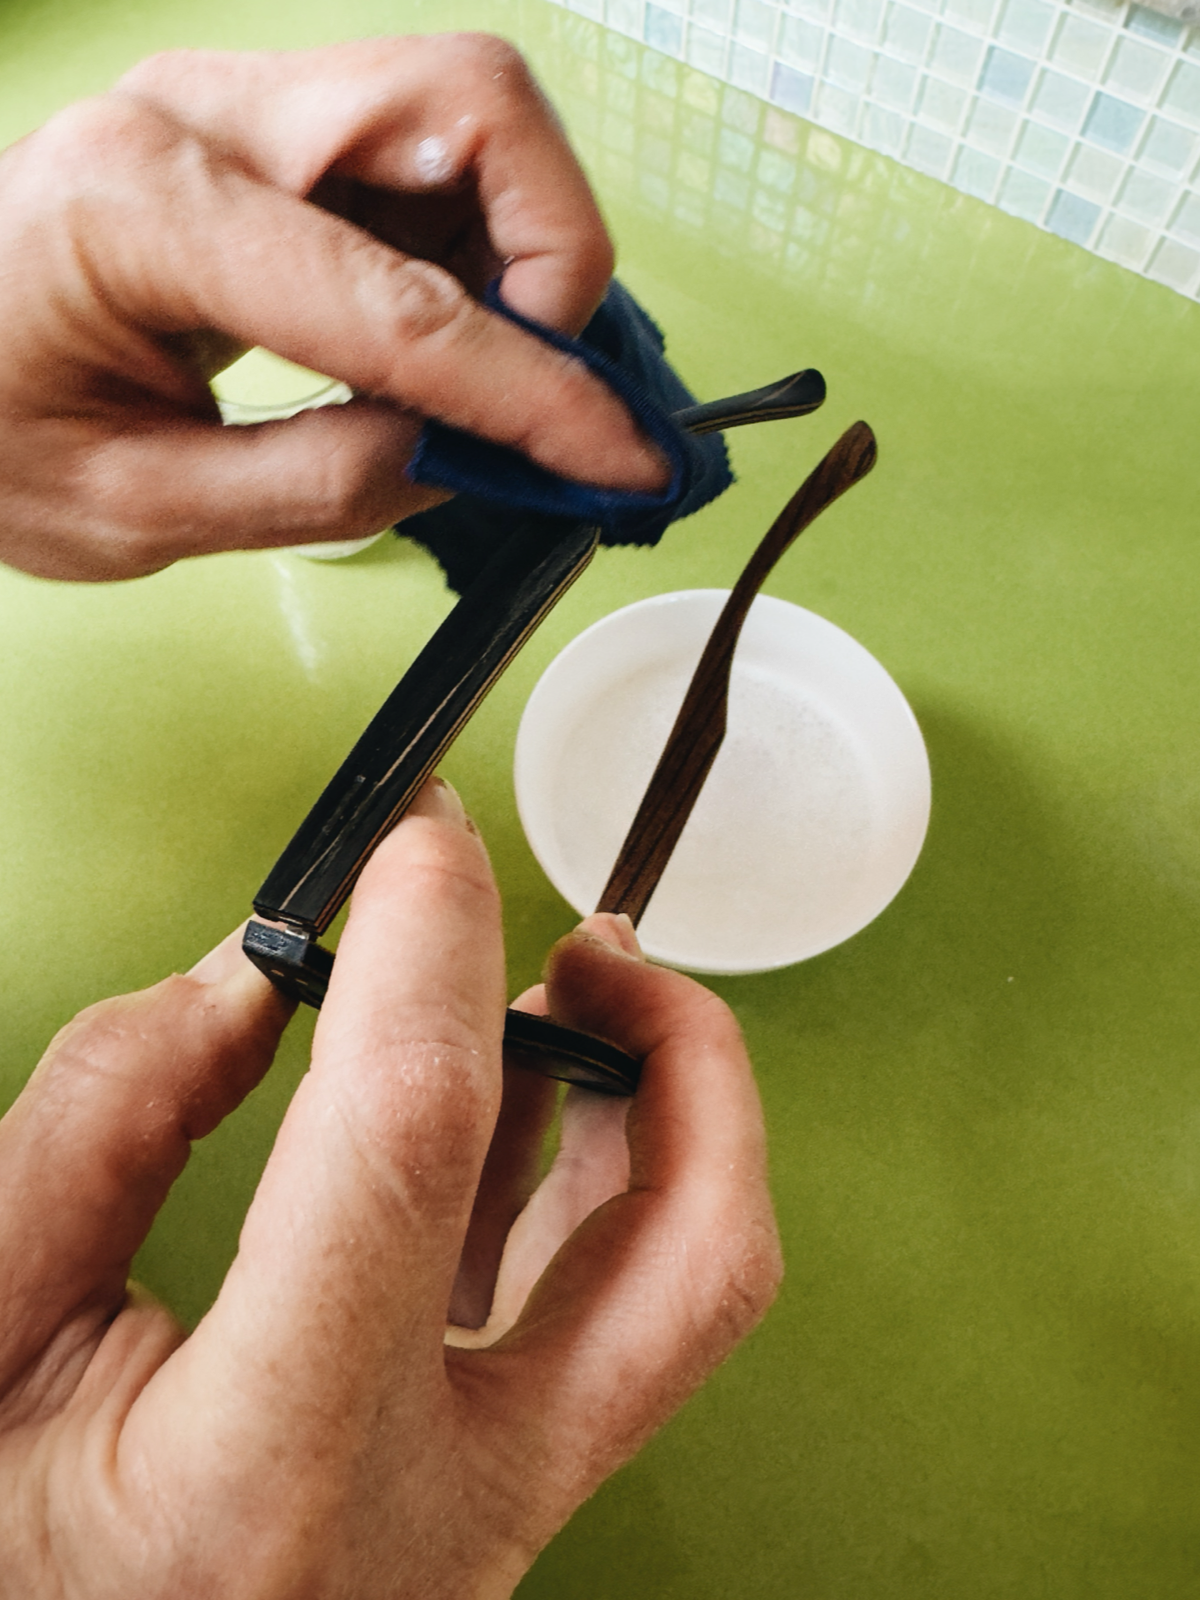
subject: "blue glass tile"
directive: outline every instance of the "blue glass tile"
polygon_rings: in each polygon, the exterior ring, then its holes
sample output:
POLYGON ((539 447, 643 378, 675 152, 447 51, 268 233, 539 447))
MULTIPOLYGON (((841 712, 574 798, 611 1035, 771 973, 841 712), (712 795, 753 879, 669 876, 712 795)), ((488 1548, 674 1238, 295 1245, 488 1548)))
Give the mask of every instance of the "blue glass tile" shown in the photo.
POLYGON ((980 81, 981 90, 996 98, 1011 104, 1020 104, 1024 98, 1034 71, 1034 63, 1026 58, 994 46, 988 51, 980 81))
POLYGON ((1045 223, 1049 230, 1074 243, 1085 245, 1091 236, 1101 211, 1100 206, 1060 188, 1056 193, 1045 223))
POLYGON ((678 56, 682 50, 683 24, 679 17, 657 5, 647 4, 644 25, 644 40, 652 47, 670 55, 678 56))
POLYGON ((1131 32, 1172 45, 1177 41, 1185 26, 1183 22, 1160 14, 1141 6, 1133 5, 1126 22, 1127 29, 1131 32))
POLYGON ((1083 137, 1090 142, 1119 154, 1127 154, 1131 149, 1144 119, 1143 109, 1105 93, 1097 93, 1089 111, 1083 129, 1083 137))
POLYGON ((776 62, 773 67, 770 89, 770 99, 775 103, 801 116, 807 113, 810 107, 814 83, 814 77, 802 73, 780 62, 776 62))

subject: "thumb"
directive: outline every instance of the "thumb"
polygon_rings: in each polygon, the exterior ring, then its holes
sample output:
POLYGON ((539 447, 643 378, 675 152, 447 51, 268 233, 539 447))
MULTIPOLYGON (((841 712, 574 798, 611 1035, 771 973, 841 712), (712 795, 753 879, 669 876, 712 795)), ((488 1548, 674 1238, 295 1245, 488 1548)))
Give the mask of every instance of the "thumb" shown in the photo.
POLYGON ((239 928, 186 976, 173 976, 150 989, 100 1003, 83 1012, 57 1035, 20 1097, 0 1124, 0 1278, 6 1285, 4 1314, 0 1314, 0 1389, 34 1359, 66 1318, 88 1305, 105 1314, 123 1301, 129 1264, 190 1153, 191 1142, 211 1131, 257 1084, 268 1069, 291 1008, 241 954, 239 928))

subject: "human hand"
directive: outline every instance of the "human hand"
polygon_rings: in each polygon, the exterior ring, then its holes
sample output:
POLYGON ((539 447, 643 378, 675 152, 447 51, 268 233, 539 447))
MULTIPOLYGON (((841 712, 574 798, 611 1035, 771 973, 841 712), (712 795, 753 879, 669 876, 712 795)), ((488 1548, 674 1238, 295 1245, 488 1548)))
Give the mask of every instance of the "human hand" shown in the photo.
POLYGON ((8 340, 0 377, 0 560, 49 577, 104 580, 153 571, 186 554, 364 536, 443 498, 403 474, 426 416, 521 449, 550 470, 609 487, 660 488, 667 469, 620 403, 586 369, 479 305, 477 295, 498 270, 513 308, 566 331, 580 331, 601 297, 612 268, 612 249, 584 177, 550 108, 515 50, 481 34, 369 40, 298 53, 175 52, 147 60, 127 74, 114 92, 67 109, 0 157, 0 305, 8 340), (207 380, 240 351, 255 344, 347 382, 360 398, 280 422, 224 430, 207 380))
POLYGON ((0 1132, 0 1596, 59 1600, 466 1600, 505 1596, 564 1520, 716 1366, 766 1309, 779 1275, 757 1096, 736 1027, 724 1005, 692 981, 623 953, 633 935, 618 918, 595 918, 556 948, 548 970, 548 999, 561 1020, 604 1033, 646 1059, 642 1085, 632 1104, 569 1091, 557 1163, 524 1209, 554 1091, 541 1078, 499 1066, 505 990, 497 897, 484 851, 450 790, 432 788, 377 851, 358 885, 314 1043, 312 1067, 291 1103, 217 1302, 190 1337, 146 1294, 125 1289, 127 1268, 194 1140, 215 1126, 265 1073, 288 1009, 229 939, 190 975, 91 1009, 60 1033, 0 1132), (487 1335, 445 1329, 448 1305, 463 1323, 480 1323, 495 1300, 487 1335))

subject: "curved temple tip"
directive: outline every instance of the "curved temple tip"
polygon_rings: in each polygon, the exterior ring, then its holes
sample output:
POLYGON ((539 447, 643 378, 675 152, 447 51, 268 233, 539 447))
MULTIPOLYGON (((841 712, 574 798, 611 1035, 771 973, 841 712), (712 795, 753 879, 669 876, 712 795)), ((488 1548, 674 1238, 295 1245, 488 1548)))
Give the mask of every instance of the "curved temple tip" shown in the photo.
POLYGON ((855 482, 865 476, 876 464, 878 457, 878 446, 876 436, 868 423, 860 420, 852 424, 842 437, 842 441, 852 455, 852 472, 855 482))
POLYGON ((814 409, 823 403, 827 396, 827 385, 822 373, 816 369, 804 369, 788 380, 789 386, 795 389, 798 398, 802 397, 814 409))

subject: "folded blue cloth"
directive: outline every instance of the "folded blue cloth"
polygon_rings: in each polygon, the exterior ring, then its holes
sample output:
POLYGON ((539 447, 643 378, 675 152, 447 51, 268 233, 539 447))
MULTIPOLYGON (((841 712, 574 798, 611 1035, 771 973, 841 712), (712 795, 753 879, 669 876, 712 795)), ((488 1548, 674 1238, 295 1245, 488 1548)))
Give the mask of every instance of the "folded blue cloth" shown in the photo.
POLYGON ((603 544, 654 545, 671 522, 696 511, 722 493, 733 481, 723 440, 717 433, 696 438, 679 429, 669 414, 696 402, 665 359, 663 334, 625 288, 614 280, 594 317, 577 341, 518 315, 502 302, 494 285, 485 298, 492 309, 553 346, 574 355, 611 386, 671 463, 671 481, 662 493, 651 495, 597 488, 553 475, 520 453, 435 422, 427 422, 408 472, 414 481, 455 491, 456 499, 397 524, 396 532, 421 542, 441 562, 452 588, 462 592, 505 538, 531 513, 564 519, 564 527, 580 521, 601 526, 603 544))

